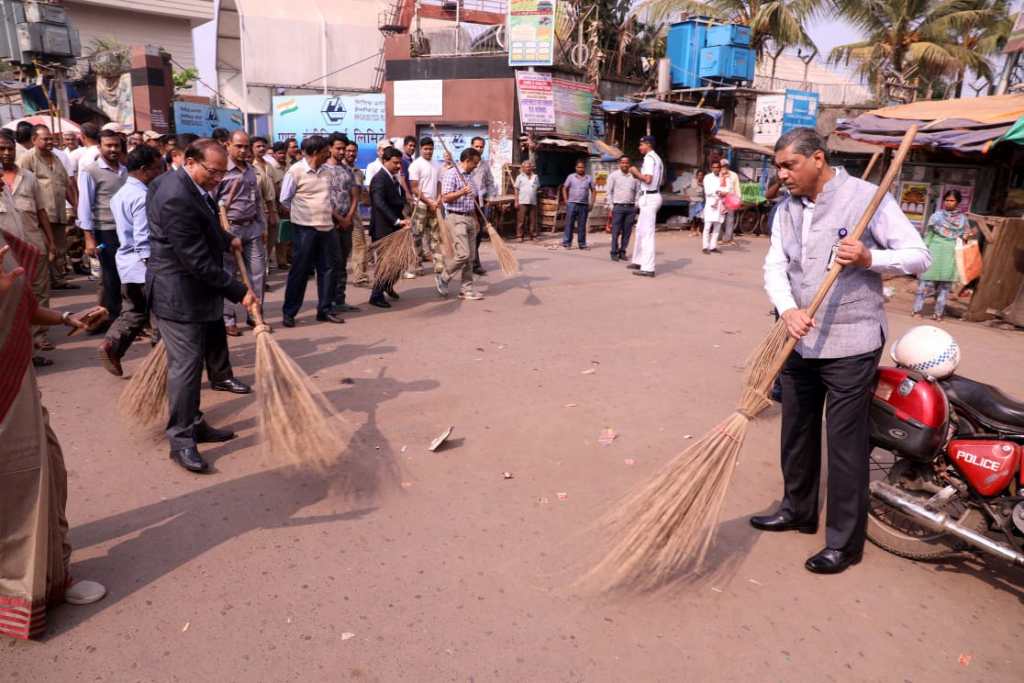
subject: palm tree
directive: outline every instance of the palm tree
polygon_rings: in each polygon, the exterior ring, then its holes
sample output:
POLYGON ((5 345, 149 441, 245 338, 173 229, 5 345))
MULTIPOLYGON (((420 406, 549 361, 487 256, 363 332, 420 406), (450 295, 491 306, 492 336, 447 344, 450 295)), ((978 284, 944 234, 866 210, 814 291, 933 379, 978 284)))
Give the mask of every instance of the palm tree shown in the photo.
POLYGON ((777 57, 786 47, 815 47, 805 29, 805 23, 817 13, 824 4, 823 0, 647 0, 636 5, 636 9, 647 8, 652 18, 661 19, 676 13, 697 16, 708 16, 717 20, 746 25, 751 29, 751 45, 760 61, 767 53, 777 57), (769 45, 775 48, 776 52, 769 52, 769 45))
POLYGON ((829 61, 833 63, 855 64, 857 70, 874 88, 882 99, 905 99, 920 83, 946 75, 956 74, 967 68, 975 70, 988 68, 984 57, 959 42, 967 30, 983 31, 980 27, 988 25, 998 17, 1005 0, 833 0, 839 13, 863 33, 865 40, 838 46, 830 52, 829 61))

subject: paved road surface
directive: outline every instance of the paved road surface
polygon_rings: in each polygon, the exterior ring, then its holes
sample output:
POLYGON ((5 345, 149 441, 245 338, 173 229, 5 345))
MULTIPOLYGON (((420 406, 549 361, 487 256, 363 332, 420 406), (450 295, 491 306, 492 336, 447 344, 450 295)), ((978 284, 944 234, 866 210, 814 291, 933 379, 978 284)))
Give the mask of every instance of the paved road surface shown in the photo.
MULTIPOLYGON (((575 594, 570 584, 593 560, 602 538, 592 523, 623 494, 729 412, 738 396, 741 362, 767 329, 770 310, 759 284, 765 240, 749 240, 719 256, 702 256, 693 237, 659 234, 658 278, 640 280, 609 261, 600 235, 592 252, 561 252, 530 244, 518 249, 524 274, 508 281, 492 270, 481 302, 438 301, 428 277, 399 284, 402 300, 392 311, 354 313, 343 327, 315 323, 308 300, 296 329, 277 329, 275 338, 312 374, 355 431, 352 445, 330 480, 292 474, 256 448, 254 398, 203 394, 210 422, 239 429, 240 439, 204 451, 217 473, 197 478, 170 464, 160 435, 130 430, 115 417, 115 400, 123 384, 94 363, 95 338, 65 342, 40 380, 69 464, 74 575, 102 580, 111 594, 95 606, 56 610, 52 635, 43 643, 0 642, 0 679, 30 681, 734 681, 1020 681, 1024 675, 1024 574, 969 561, 930 565, 901 560, 869 544, 863 564, 839 577, 812 577, 801 566, 824 536, 756 534, 746 517, 773 508, 780 494, 777 411, 753 426, 727 501, 709 576, 650 596, 598 597, 575 594), (426 452, 431 439, 453 423, 451 444, 439 454, 426 452), (605 427, 619 434, 610 447, 596 441, 605 427)), ((946 323, 964 347, 963 373, 1024 396, 1022 335, 954 321, 946 323)), ((231 341, 238 376, 252 381, 253 336, 231 341)), ((278 323, 283 279, 275 273, 269 319, 278 323)), ((907 312, 893 310, 890 321, 897 335, 912 324, 907 312)), ((57 305, 82 306, 85 291, 57 298, 57 305)), ((126 364, 134 369, 147 347, 138 343, 126 364)), ((363 305, 367 290, 354 289, 352 300, 363 305)))

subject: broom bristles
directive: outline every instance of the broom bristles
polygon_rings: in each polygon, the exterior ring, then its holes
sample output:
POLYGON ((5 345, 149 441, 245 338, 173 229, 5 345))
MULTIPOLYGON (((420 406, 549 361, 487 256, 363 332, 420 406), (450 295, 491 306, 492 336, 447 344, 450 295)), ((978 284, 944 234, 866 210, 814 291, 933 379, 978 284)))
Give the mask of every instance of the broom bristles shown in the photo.
POLYGON ((744 375, 744 384, 746 388, 758 390, 762 393, 767 393, 775 379, 775 375, 772 371, 776 360, 790 338, 784 322, 780 317, 766 337, 747 359, 744 375))
POLYGON ((410 227, 404 227, 379 240, 371 247, 376 254, 377 262, 374 282, 374 286, 386 288, 392 286, 406 272, 418 266, 419 258, 415 249, 415 240, 410 227))
POLYGON ((454 260, 454 247, 450 227, 440 209, 438 207, 436 214, 441 252, 446 262, 454 260))
POLYGON ((259 425, 264 447, 271 456, 284 456, 289 463, 320 471, 326 470, 344 449, 350 434, 345 433, 328 400, 296 363, 274 340, 266 326, 257 326, 256 331, 256 393, 260 409, 259 425))
POLYGON ((166 417, 168 409, 167 396, 167 357, 166 348, 162 339, 150 352, 140 367, 134 374, 121 394, 118 404, 119 412, 124 418, 147 426, 157 422, 166 417))
POLYGON ((506 243, 497 230, 489 221, 486 225, 488 236, 495 251, 498 260, 499 266, 505 276, 516 275, 519 271, 519 264, 514 254, 511 249, 506 243))

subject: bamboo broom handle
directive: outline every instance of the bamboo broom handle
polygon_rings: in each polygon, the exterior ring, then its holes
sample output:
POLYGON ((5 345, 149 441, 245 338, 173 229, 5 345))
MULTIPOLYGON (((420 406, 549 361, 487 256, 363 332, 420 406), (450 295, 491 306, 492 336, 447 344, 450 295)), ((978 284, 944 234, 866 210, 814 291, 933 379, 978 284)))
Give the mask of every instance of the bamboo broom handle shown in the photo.
MULTIPOLYGON (((898 176, 904 161, 909 152, 918 129, 917 125, 912 125, 904 135, 896 155, 859 221, 850 234, 850 238, 856 240, 860 239, 870 223, 889 189, 898 176)), ((828 294, 843 268, 842 264, 834 263, 806 311, 812 319, 828 294)), ((777 376, 799 340, 789 336, 782 352, 776 357, 771 375, 773 379, 777 376)))
MULTIPOLYGON (((241 253, 232 248, 231 251, 235 259, 236 267, 241 275, 244 284, 249 291, 253 291, 251 282, 241 253)), ((234 237, 230 232, 226 206, 222 205, 219 208, 219 216, 222 229, 233 239, 234 237)), ((257 326, 265 324, 263 319, 261 310, 258 302, 254 302, 250 310, 250 312, 257 326)))
POLYGON ((879 151, 873 153, 866 168, 861 177, 862 180, 867 180, 881 156, 883 152, 879 151))

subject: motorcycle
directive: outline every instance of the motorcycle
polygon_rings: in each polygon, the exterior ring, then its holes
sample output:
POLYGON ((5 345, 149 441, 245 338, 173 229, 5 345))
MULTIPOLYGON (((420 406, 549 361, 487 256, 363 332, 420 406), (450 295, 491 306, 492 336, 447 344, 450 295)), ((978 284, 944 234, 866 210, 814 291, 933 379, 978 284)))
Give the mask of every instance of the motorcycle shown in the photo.
POLYGON ((878 374, 871 410, 872 475, 867 535, 874 544, 898 556, 919 560, 936 560, 971 550, 987 553, 1024 567, 1024 405, 992 386, 953 374, 939 380, 903 367, 881 367, 878 374))

